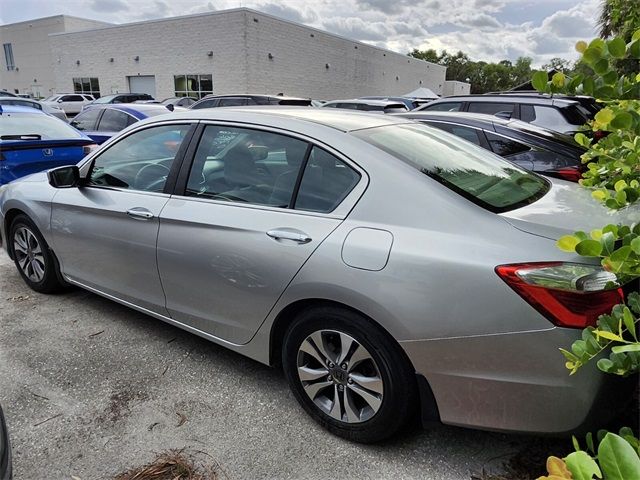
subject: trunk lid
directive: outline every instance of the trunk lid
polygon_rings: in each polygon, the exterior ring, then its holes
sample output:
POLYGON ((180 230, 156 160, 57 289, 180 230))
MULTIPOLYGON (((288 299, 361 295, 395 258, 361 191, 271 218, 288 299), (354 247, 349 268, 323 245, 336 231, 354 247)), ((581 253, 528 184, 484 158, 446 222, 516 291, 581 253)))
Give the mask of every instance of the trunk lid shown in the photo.
POLYGON ((519 230, 535 235, 555 240, 563 236, 580 230, 588 232, 593 229, 601 228, 608 224, 628 224, 640 222, 640 207, 633 205, 619 211, 612 211, 591 197, 591 190, 574 183, 550 178, 552 186, 548 193, 535 202, 520 208, 500 214, 502 218, 519 230))

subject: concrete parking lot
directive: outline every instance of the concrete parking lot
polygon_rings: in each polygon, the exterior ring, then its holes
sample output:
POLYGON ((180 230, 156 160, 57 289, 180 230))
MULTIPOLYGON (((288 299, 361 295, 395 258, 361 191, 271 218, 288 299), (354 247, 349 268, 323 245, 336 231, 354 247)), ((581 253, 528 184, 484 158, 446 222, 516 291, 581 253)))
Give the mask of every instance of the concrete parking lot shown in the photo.
POLYGON ((55 296, 38 295, 26 287, 5 252, 0 253, 0 402, 5 410, 13 443, 15 480, 54 478, 104 479, 153 460, 155 452, 184 447, 204 452, 221 464, 230 479, 257 478, 382 478, 465 479, 487 467, 495 469, 513 454, 528 448, 536 439, 443 426, 411 434, 382 445, 366 446, 346 442, 322 430, 298 407, 280 371, 263 366, 181 330, 79 289, 55 296))

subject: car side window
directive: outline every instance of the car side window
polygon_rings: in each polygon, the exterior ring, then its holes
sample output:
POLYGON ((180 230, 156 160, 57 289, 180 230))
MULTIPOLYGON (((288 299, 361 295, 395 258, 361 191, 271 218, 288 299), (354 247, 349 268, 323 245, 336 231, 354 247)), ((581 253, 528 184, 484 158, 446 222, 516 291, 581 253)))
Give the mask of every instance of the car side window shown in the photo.
POLYGON ((533 108, 534 110, 534 118, 530 122, 530 123, 553 130, 559 130, 566 129, 569 124, 560 111, 553 107, 535 105, 533 108))
POLYGON ((461 111, 462 102, 441 102, 443 103, 429 104, 422 110, 437 111, 461 111))
POLYGON ((100 114, 102 110, 98 109, 89 109, 84 112, 77 115, 69 124, 80 131, 93 131, 96 127, 96 123, 100 114))
POLYGON ((505 112, 513 114, 515 106, 516 105, 512 103, 492 102, 470 102, 468 108, 469 112, 479 113, 493 115, 499 112, 505 112))
POLYGON ((115 132, 122 130, 132 123, 136 123, 134 118, 131 122, 132 117, 126 113, 118 110, 109 109, 105 109, 104 113, 100 121, 97 129, 98 131, 115 132))
POLYGON ((314 146, 306 166, 294 206, 298 210, 327 213, 333 211, 347 196, 360 180, 360 174, 336 157, 321 148, 314 146))
POLYGON ((285 208, 290 205, 297 178, 307 150, 307 142, 276 133, 250 129, 211 125, 206 127, 195 154, 194 161, 187 184, 186 195, 191 196, 238 203, 247 203, 285 208))
POLYGON ((248 102, 247 98, 221 98, 219 104, 220 107, 231 106, 243 106, 248 104, 248 102))
POLYGON ((212 108, 216 106, 217 99, 211 99, 207 100, 204 100, 197 103, 193 105, 192 109, 212 108))
POLYGON ((162 192, 172 165, 179 148, 190 126, 186 124, 179 125, 167 125, 152 127, 133 133, 114 144, 95 158, 89 176, 89 184, 95 186, 112 187, 151 192, 162 192))
POLYGON ((481 145, 477 129, 472 128, 463 126, 450 124, 441 122, 425 122, 432 126, 453 134, 457 136, 473 143, 480 146, 481 145))
POLYGON ((530 150, 530 147, 526 145, 504 137, 485 131, 485 134, 493 152, 503 157, 530 150))

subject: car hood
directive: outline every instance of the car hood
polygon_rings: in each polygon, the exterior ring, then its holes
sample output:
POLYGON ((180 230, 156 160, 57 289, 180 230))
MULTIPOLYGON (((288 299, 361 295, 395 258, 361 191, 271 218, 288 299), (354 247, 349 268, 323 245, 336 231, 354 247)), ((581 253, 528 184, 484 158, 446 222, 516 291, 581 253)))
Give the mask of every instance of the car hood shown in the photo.
POLYGON ((524 207, 508 212, 499 215, 516 228, 522 231, 554 240, 577 231, 589 231, 610 224, 628 224, 640 222, 640 208, 633 206, 617 211, 612 211, 591 197, 591 190, 574 183, 549 178, 552 184, 550 191, 538 201, 524 207))

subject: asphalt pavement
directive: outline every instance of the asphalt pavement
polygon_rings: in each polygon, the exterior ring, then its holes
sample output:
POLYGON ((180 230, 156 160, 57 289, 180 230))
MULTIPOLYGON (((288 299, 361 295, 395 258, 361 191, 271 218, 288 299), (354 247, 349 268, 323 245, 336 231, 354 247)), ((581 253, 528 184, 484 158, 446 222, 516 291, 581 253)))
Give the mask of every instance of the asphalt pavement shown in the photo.
POLYGON ((373 478, 453 480, 467 479, 484 468, 496 469, 515 452, 528 448, 532 438, 443 426, 406 435, 380 445, 361 445, 342 440, 323 430, 301 410, 289 390, 281 371, 261 365, 189 333, 80 289, 49 297, 35 293, 25 285, 5 252, 0 250, 0 403, 5 411, 13 445, 15 480, 35 479, 106 479, 152 460, 156 453, 177 447, 200 452, 219 463, 230 479, 366 479, 373 478))

